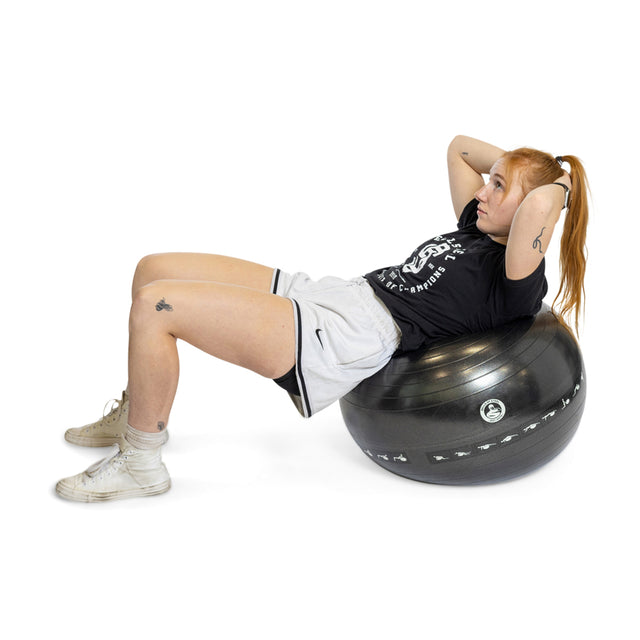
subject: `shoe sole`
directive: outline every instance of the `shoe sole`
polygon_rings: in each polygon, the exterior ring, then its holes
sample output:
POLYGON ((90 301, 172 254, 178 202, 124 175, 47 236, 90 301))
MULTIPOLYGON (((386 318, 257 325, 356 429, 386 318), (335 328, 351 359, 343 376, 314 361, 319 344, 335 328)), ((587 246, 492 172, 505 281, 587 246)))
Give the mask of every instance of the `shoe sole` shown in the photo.
MULTIPOLYGON (((76 434, 71 431, 67 431, 64 436, 65 440, 70 443, 75 445, 94 448, 111 446, 114 444, 119 444, 124 439, 126 434, 124 433, 117 437, 115 436, 81 436, 76 434)), ((169 437, 167 433, 165 445, 169 437)))
POLYGON ((106 447, 121 442, 122 438, 124 438, 124 433, 120 436, 86 437, 80 436, 69 431, 67 431, 64 436, 66 441, 75 445, 87 447, 106 447))
POLYGON ((169 479, 161 483, 147 487, 122 491, 118 491, 98 493, 86 493, 71 489, 67 487, 60 481, 56 486, 56 491, 59 496, 68 500, 83 502, 99 502, 138 497, 144 497, 162 494, 168 491, 171 487, 171 481, 169 479))

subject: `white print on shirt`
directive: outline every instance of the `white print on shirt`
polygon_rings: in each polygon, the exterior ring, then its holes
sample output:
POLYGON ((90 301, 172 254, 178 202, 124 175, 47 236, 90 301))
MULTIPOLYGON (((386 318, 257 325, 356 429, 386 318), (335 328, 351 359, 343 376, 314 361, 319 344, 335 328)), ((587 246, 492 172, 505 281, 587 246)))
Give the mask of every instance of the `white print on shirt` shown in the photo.
POLYGON ((379 273, 377 278, 387 289, 406 294, 418 294, 430 289, 446 271, 446 266, 437 266, 433 263, 455 260, 457 255, 465 254, 461 244, 457 242, 455 237, 442 235, 434 238, 432 242, 422 247, 412 256, 411 260, 400 267, 396 267, 379 273), (413 282, 409 282, 402 274, 407 274, 408 279, 420 273, 426 267, 431 270, 430 276, 421 276, 418 283, 414 277, 413 282))
POLYGON ((438 256, 451 249, 447 243, 443 243, 441 244, 430 244, 423 246, 412 261, 403 265, 402 272, 407 273, 412 273, 416 274, 420 272, 430 258, 438 256))
POLYGON ((384 285, 387 289, 403 293, 413 294, 420 293, 427 290, 434 285, 441 276, 446 272, 446 268, 442 266, 435 268, 433 264, 428 264, 433 273, 427 278, 424 278, 419 284, 413 285, 409 284, 405 278, 403 278, 398 269, 394 269, 387 272, 381 272, 377 277, 384 285), (402 282, 397 282, 399 280, 402 282))

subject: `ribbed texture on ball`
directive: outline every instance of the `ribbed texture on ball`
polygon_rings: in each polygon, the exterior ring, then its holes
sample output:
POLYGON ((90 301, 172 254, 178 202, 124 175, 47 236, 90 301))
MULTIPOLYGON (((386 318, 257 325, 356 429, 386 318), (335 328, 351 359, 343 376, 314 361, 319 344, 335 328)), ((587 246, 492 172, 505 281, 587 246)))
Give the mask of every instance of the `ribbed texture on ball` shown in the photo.
POLYGON ((552 459, 566 446, 577 429, 586 398, 586 378, 580 347, 569 332, 545 306, 535 318, 520 320, 489 332, 461 337, 440 343, 428 349, 393 358, 380 372, 363 382, 340 401, 343 417, 352 436, 368 457, 389 471, 418 481, 448 484, 474 484, 504 480, 529 472, 552 459))

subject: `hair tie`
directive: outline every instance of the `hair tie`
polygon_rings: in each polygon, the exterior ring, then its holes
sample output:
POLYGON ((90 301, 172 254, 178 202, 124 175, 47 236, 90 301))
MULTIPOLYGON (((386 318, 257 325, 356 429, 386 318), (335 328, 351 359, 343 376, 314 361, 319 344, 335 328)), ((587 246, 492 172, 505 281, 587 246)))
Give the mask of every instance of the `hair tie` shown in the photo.
POLYGON ((562 165, 564 161, 564 160, 562 156, 558 156, 554 159, 560 164, 558 165, 562 165))

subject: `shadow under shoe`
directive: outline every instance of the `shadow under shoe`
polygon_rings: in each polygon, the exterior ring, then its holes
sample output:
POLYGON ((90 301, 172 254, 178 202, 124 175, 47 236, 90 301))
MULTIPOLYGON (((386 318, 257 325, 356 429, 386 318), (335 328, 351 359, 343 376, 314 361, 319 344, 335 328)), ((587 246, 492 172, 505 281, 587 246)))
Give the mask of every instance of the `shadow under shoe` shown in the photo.
POLYGON ((70 500, 85 502, 95 502, 155 495, 168 491, 171 486, 169 474, 161 458, 160 448, 147 450, 136 449, 123 440, 114 446, 110 455, 96 463, 83 472, 59 481, 56 486, 56 492, 60 497, 70 500))
POLYGON ((123 390, 122 398, 109 401, 106 405, 101 419, 93 423, 80 427, 68 429, 65 434, 65 440, 76 445, 88 447, 104 447, 119 443, 126 435, 129 405, 128 394, 123 390), (110 407, 109 413, 103 414, 110 407))

